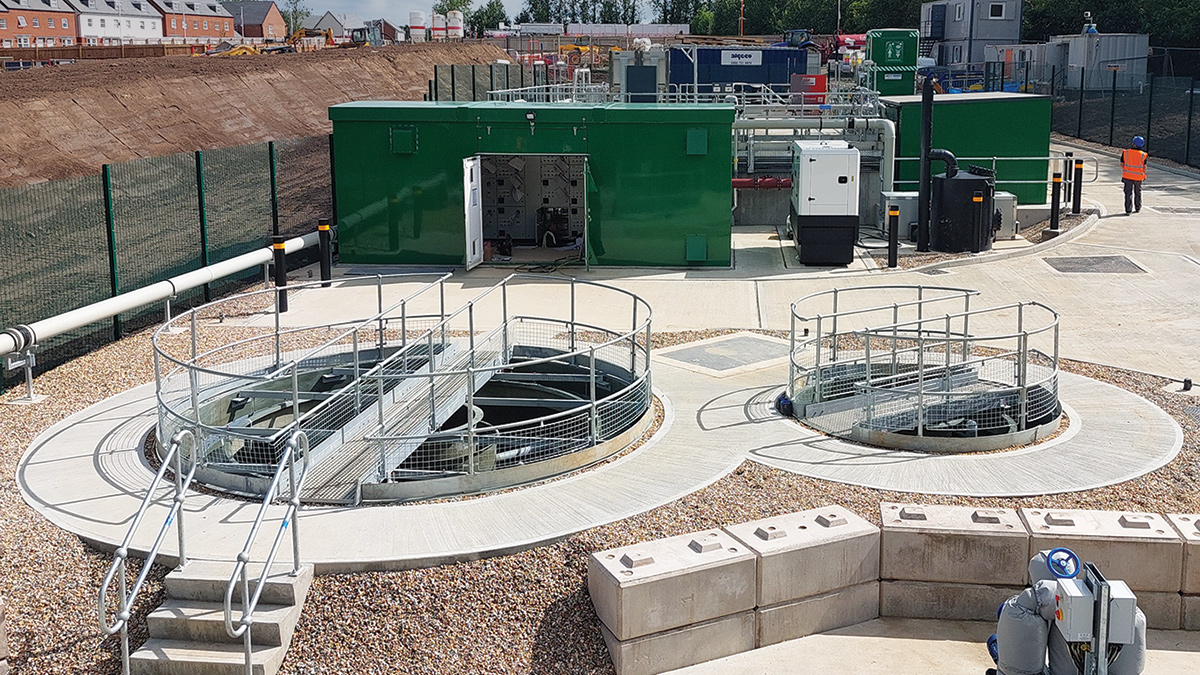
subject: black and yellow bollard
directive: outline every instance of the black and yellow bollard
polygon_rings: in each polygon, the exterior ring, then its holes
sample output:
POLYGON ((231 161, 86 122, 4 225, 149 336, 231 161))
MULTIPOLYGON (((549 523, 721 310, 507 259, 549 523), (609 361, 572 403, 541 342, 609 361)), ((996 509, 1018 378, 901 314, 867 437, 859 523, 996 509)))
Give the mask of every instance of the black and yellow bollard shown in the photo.
MULTIPOLYGON (((319 248, 320 258, 320 276, 321 280, 327 282, 331 280, 332 276, 332 234, 329 219, 321 218, 318 222, 319 248)), ((322 287, 328 288, 330 283, 323 283, 322 287)))
POLYGON ((1053 174, 1051 208, 1050 215, 1050 224, 1049 229, 1053 230, 1057 232, 1059 230, 1060 210, 1060 203, 1062 184, 1062 172, 1056 172, 1053 174))
POLYGON ((272 246, 274 258, 274 270, 275 284, 277 288, 277 308, 280 313, 288 311, 286 288, 287 281, 286 274, 285 251, 285 245, 286 237, 282 235, 274 235, 272 238, 272 246))
POLYGON ((888 268, 894 268, 898 266, 899 226, 899 207, 891 204, 888 208, 888 268))

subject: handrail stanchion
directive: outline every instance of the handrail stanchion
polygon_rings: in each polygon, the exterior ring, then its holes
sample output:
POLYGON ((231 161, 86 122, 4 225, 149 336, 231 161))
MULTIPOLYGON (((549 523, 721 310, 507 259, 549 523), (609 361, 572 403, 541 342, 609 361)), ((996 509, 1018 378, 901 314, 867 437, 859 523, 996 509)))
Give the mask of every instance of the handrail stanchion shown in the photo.
POLYGON ((924 436, 925 413, 924 396, 924 355, 925 351, 923 326, 918 323, 918 346, 917 357, 918 361, 917 370, 917 395, 918 399, 917 406, 917 434, 920 438, 924 436))
POLYGON ((472 366, 467 369, 466 406, 467 438, 468 466, 468 475, 474 475, 476 471, 475 460, 475 428, 474 420, 475 372, 472 366))
POLYGON ((378 318, 377 332, 378 344, 378 359, 382 361, 385 344, 385 324, 386 320, 384 316, 382 280, 382 275, 376 274, 376 278, 378 318))
POLYGON ((596 371, 595 346, 589 347, 589 390, 590 410, 589 414, 590 432, 590 441, 593 446, 598 440, 598 425, 596 401, 596 371))
POLYGON ((789 401, 794 401, 795 397, 795 377, 796 366, 795 362, 796 354, 796 323, 795 304, 793 303, 790 313, 789 352, 789 373, 787 387, 787 395, 789 401))
POLYGON ((576 280, 572 277, 570 285, 570 327, 568 335, 569 339, 569 350, 573 352, 576 350, 576 280))

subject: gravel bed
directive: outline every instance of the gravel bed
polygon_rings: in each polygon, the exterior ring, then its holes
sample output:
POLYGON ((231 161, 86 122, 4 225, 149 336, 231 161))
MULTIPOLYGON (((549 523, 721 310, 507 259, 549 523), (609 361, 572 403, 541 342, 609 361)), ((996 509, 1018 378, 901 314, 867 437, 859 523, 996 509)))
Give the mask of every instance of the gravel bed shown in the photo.
MULTIPOLYGON (((413 571, 316 577, 282 672, 299 675, 322 673, 612 673, 585 587, 586 557, 592 551, 834 503, 841 504, 878 523, 879 500, 1014 507, 1125 509, 1200 513, 1200 421, 1185 412, 1195 399, 1164 391, 1167 380, 1118 369, 1063 359, 1062 368, 1120 386, 1143 396, 1169 412, 1185 430, 1184 446, 1178 458, 1160 470, 1119 485, 1076 493, 1033 498, 963 498, 894 493, 816 480, 746 462, 729 476, 687 497, 635 517, 580 533, 563 541, 510 556, 413 571)), ((95 593, 112 556, 91 551, 79 539, 48 523, 22 502, 13 479, 17 460, 39 432, 84 407, 153 378, 148 332, 142 332, 37 377, 35 387, 51 398, 33 407, 0 406, 0 423, 7 432, 0 441, 0 552, 6 563, 0 570, 0 592, 7 596, 11 662, 16 673, 119 673, 117 639, 99 637, 95 615, 95 593)), ((154 567, 131 622, 134 648, 145 638, 144 615, 160 602, 163 567, 154 567)), ((654 334, 652 344, 657 348, 739 331, 716 329, 654 334)), ((11 400, 23 392, 8 391, 0 399, 11 400)), ((782 331, 753 331, 785 337, 782 331)))

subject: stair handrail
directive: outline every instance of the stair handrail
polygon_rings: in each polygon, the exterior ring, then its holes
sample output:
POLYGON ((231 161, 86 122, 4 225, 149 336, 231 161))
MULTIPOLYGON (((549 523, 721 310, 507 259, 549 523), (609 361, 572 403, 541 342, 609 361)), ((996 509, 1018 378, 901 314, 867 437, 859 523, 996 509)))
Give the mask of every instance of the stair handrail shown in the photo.
POLYGON ((114 560, 104 578, 98 593, 98 618, 101 631, 106 636, 121 633, 122 672, 126 675, 130 673, 128 627, 131 610, 155 561, 172 521, 177 522, 179 567, 187 563, 185 544, 183 509, 186 493, 195 475, 197 450, 195 434, 189 429, 181 429, 172 438, 168 451, 161 461, 161 466, 150 484, 122 543, 114 552, 114 560), (136 532, 154 499, 155 492, 172 463, 174 464, 174 497, 170 508, 131 591, 127 590, 126 571, 129 549, 136 532), (121 600, 115 623, 108 623, 107 594, 113 580, 118 575, 121 600), (190 468, 185 478, 183 472, 183 454, 180 450, 185 440, 190 441, 191 454, 190 468))
MULTIPOLYGON (((301 568, 298 525, 298 512, 300 504, 300 491, 308 471, 309 453, 309 440, 305 432, 296 429, 287 442, 270 485, 266 492, 243 549, 237 556, 236 562, 225 591, 224 602, 224 618, 227 634, 232 638, 244 637, 245 665, 247 675, 252 675, 252 647, 250 627, 259 601, 284 535, 290 527, 292 536, 293 558, 292 576, 297 575, 301 568), (257 581, 253 595, 250 591, 248 567, 250 560, 250 552, 269 508, 275 501, 285 470, 289 477, 290 492, 283 518, 257 581), (239 580, 242 585, 242 612, 235 628, 233 617, 232 597, 239 580), (303 466, 297 476, 297 455, 302 455, 303 466)), ((297 363, 293 362, 293 379, 296 375, 297 363)))

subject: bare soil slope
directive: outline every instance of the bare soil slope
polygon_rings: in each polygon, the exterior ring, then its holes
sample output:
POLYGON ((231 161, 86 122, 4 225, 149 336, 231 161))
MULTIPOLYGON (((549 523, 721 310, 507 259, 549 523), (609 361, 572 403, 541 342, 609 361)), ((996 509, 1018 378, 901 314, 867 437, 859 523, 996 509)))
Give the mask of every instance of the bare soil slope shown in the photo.
POLYGON ((0 187, 9 187, 34 181, 97 173, 102 164, 180 152, 328 133, 327 107, 352 100, 420 100, 437 64, 488 63, 505 56, 503 50, 487 44, 439 44, 429 43, 376 49, 334 50, 297 54, 231 57, 173 57, 80 62, 70 65, 0 75, 0 153, 0 187))

